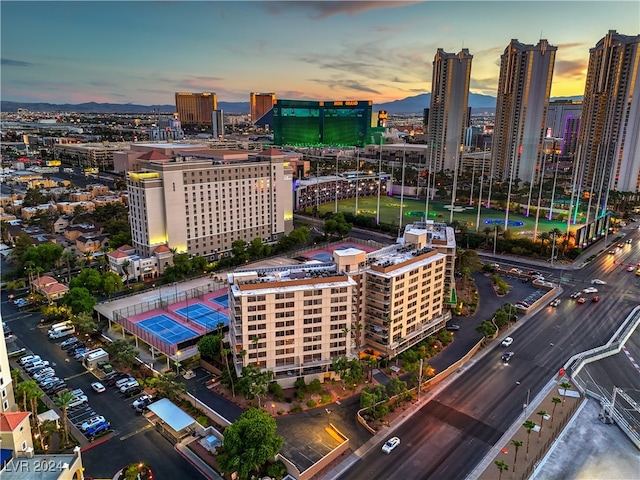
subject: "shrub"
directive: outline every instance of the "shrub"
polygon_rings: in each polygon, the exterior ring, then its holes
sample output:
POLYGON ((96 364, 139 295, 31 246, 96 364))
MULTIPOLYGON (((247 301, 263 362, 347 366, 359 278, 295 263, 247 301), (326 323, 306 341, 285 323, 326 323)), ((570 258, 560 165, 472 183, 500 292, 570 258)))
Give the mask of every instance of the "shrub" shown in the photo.
POLYGON ((306 389, 307 392, 310 393, 320 394, 323 392, 323 388, 321 382, 317 379, 313 379, 308 385, 306 389))
POLYGON ((326 403, 330 403, 332 400, 332 396, 329 394, 323 394, 321 398, 321 402, 324 404, 326 403))
POLYGON ((302 411, 302 407, 300 404, 296 404, 292 406, 289 411, 291 413, 295 413, 300 412, 302 411))
POLYGON ((282 387, 276 382, 271 382, 268 387, 269 391, 273 396, 273 397, 276 401, 280 401, 284 398, 284 393, 282 387))
POLYGON ((206 416, 199 416, 196 420, 199 424, 205 427, 209 426, 210 424, 209 418, 206 416))
POLYGON ((317 406, 317 402, 315 400, 311 399, 307 401, 306 405, 310 408, 315 408, 317 406))
POLYGON ((285 465, 281 461, 277 461, 272 463, 267 467, 266 471, 267 475, 277 480, 281 480, 285 476, 287 472, 285 465))

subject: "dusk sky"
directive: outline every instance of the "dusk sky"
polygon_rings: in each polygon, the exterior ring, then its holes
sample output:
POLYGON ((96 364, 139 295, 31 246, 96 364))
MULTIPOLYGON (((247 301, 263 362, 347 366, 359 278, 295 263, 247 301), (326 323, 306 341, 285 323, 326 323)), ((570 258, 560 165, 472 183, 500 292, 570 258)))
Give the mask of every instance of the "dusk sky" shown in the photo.
POLYGON ((63 103, 96 102, 150 104, 174 104, 174 92, 215 92, 219 101, 249 101, 249 92, 274 92, 280 99, 335 99, 372 100, 379 103, 430 92, 432 64, 437 47, 454 54, 466 47, 473 56, 470 92, 496 96, 500 56, 511 39, 534 45, 542 38, 558 48, 551 97, 583 95, 589 50, 611 29, 626 35, 640 35, 640 2, 634 1, 398 1, 306 2, 238 1, 42 2, 1 0, 0 4, 1 24, 1 99, 11 101, 63 103))

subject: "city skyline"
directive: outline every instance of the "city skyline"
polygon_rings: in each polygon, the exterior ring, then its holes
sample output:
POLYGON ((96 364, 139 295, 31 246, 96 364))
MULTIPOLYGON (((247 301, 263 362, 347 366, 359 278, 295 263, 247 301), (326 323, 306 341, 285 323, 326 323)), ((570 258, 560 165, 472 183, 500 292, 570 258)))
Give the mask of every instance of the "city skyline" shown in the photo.
POLYGON ((251 91, 274 92, 278 98, 306 100, 357 99, 382 103, 430 92, 433 58, 438 48, 454 53, 465 47, 473 57, 470 92, 497 96, 500 56, 512 39, 535 45, 541 38, 558 47, 551 93, 551 97, 583 95, 590 49, 612 29, 623 35, 637 35, 640 6, 637 2, 559 1, 554 2, 448 1, 344 2, 211 2, 207 1, 177 2, 146 1, 132 2, 30 2, 4 1, 0 4, 2 58, 1 95, 3 100, 29 102, 72 103, 90 102, 152 104, 173 104, 175 91, 214 92, 222 102, 247 102, 251 91))

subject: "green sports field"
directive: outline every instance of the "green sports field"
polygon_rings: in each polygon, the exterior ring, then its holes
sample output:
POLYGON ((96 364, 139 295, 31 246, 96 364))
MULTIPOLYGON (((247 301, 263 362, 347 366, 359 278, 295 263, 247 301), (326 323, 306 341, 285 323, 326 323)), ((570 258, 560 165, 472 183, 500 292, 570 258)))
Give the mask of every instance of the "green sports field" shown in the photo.
MULTIPOLYGON (((386 196, 380 198, 380 222, 388 224, 399 225, 400 207, 400 197, 390 197, 386 196)), ((425 199, 417 199, 405 197, 403 207, 403 225, 422 220, 424 216, 425 206, 425 199)), ((471 230, 476 230, 477 212, 477 206, 455 204, 453 220, 465 225, 471 230)), ((527 232, 533 233, 535 222, 535 215, 528 217, 509 212, 509 230, 526 235, 527 232)), ((487 227, 493 228, 496 223, 503 227, 506 212, 482 207, 480 213, 480 233, 487 227)), ((449 203, 429 201, 429 219, 448 223, 450 218, 449 203)), ((377 209, 377 197, 358 198, 358 215, 375 217, 377 209)), ((544 232, 557 228, 564 232, 567 226, 565 222, 551 221, 541 217, 538 223, 538 232, 544 232)), ((355 213, 356 199, 338 201, 338 211, 355 213)), ((335 211, 335 203, 327 203, 318 207, 321 213, 335 211)), ((579 226, 572 225, 572 230, 579 226)))

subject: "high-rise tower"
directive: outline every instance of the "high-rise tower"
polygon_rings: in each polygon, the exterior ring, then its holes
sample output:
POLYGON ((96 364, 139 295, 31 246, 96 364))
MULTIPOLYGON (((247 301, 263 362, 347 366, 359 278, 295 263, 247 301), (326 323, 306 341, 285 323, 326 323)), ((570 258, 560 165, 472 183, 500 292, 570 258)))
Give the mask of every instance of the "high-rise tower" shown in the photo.
POLYGON ((462 49, 458 54, 446 53, 443 49, 438 49, 434 59, 433 66, 431 97, 428 122, 429 130, 429 138, 433 149, 432 164, 432 171, 440 171, 445 170, 454 171, 458 150, 464 143, 464 133, 467 126, 467 108, 472 58, 467 49, 462 49))
POLYGON ((514 39, 509 44, 501 57, 500 71, 494 134, 492 145, 492 173, 495 179, 511 182, 517 178, 522 182, 536 182, 535 175, 545 130, 545 119, 550 93, 556 51, 557 47, 550 45, 547 40, 540 40, 537 45, 525 45, 514 39))
POLYGON ((609 31, 590 52, 578 140, 578 156, 575 169, 578 173, 576 189, 590 199, 587 209, 588 221, 604 214, 610 190, 640 192, 640 35, 630 36, 619 34, 615 31, 609 31))
POLYGON ((212 115, 214 110, 217 110, 217 101, 216 94, 211 92, 199 93, 176 92, 175 95, 176 110, 183 125, 195 125, 199 124, 206 125, 212 125, 212 115))
POLYGON ((252 92, 250 95, 250 110, 251 122, 254 124, 260 123, 264 116, 270 112, 271 112, 276 102, 276 97, 275 93, 262 93, 252 92))

